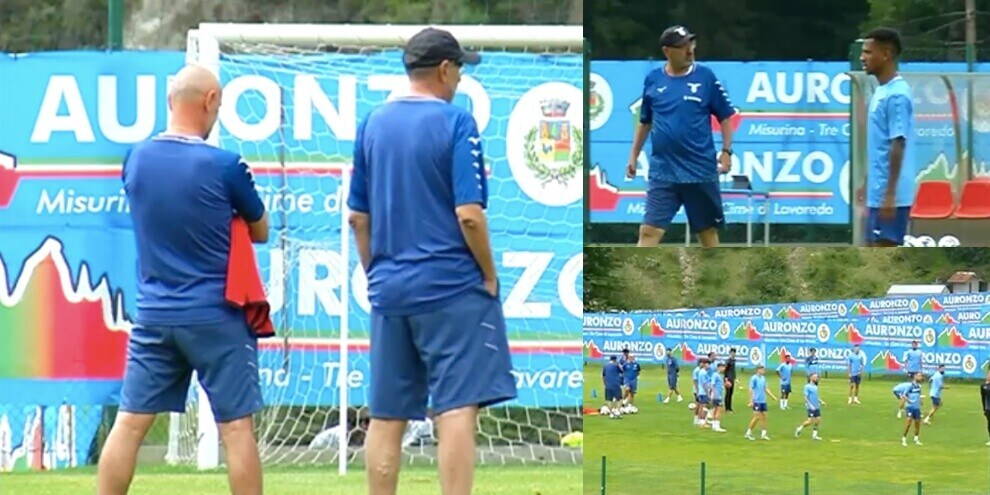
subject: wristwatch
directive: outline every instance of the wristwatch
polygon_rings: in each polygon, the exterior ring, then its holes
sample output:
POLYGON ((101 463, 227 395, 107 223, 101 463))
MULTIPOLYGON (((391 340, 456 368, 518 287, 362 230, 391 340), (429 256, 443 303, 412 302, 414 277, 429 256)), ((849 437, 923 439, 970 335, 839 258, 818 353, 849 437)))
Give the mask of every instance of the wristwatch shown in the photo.
POLYGON ((733 153, 731 148, 724 148, 723 147, 722 152, 727 154, 731 156, 733 153))

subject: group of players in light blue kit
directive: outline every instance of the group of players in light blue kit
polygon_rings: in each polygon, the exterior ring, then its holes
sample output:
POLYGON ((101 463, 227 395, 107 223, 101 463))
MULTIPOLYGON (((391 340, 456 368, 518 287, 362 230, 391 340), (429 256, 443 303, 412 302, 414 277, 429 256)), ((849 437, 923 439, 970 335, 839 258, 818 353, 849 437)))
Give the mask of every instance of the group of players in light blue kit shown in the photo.
MULTIPOLYGON (((893 386, 893 393, 898 402, 897 418, 906 418, 901 443, 906 447, 908 434, 913 426, 915 445, 922 445, 919 439, 921 424, 931 424, 933 418, 942 405, 942 391, 947 388, 944 383, 945 366, 940 364, 930 377, 929 394, 932 406, 928 414, 922 417, 923 383, 926 377, 922 370, 922 352, 917 341, 912 341, 911 348, 903 355, 904 367, 908 381, 893 386)), ((692 387, 695 400, 689 404, 695 426, 721 433, 726 432, 721 423, 727 389, 733 386, 733 381, 725 377, 727 362, 718 360, 714 352, 700 358, 692 373, 692 387)), ((760 439, 771 440, 768 431, 768 396, 778 402, 781 410, 791 409, 789 405, 795 361, 791 355, 783 354, 775 371, 780 383, 780 398, 776 397, 771 390, 764 365, 758 363, 748 383, 748 407, 754 412, 743 437, 749 440, 756 440, 753 431, 758 424, 761 428, 760 439)), ((601 412, 616 420, 624 413, 637 412, 633 403, 641 367, 628 350, 624 350, 622 359, 612 355, 602 370, 607 404, 601 412)), ((802 391, 807 418, 794 430, 794 437, 800 437, 804 429, 810 426, 812 430, 811 440, 819 441, 823 439, 819 432, 822 419, 822 408, 827 405, 820 394, 821 365, 816 349, 810 348, 804 362, 806 381, 802 391)), ((849 382, 847 405, 860 404, 859 393, 863 374, 866 369, 866 355, 856 344, 846 359, 846 369, 849 382)), ((675 394, 679 403, 683 400, 677 388, 677 377, 681 365, 669 351, 665 358, 669 396, 661 401, 667 404, 675 394)))

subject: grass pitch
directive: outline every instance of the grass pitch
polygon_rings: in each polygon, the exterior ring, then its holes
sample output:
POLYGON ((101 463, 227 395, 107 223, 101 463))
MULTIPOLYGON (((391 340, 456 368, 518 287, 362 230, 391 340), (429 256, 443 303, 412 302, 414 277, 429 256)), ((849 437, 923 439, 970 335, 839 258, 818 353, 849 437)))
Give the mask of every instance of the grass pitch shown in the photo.
MULTIPOLYGON (((493 466, 478 468, 475 480, 475 493, 489 495, 573 495, 581 492, 580 466, 493 466)), ((335 466, 265 469, 265 495, 363 495, 367 490, 363 472, 358 467, 343 477, 339 477, 335 466)), ((191 468, 155 467, 142 467, 138 468, 129 495, 224 495, 229 494, 225 471, 198 472, 191 468)), ((0 474, 0 495, 58 495, 95 493, 95 468, 88 467, 62 471, 0 474)), ((436 469, 427 467, 402 467, 398 493, 405 495, 436 495, 440 493, 436 469)))
MULTIPOLYGON (((811 441, 809 427, 796 439, 793 431, 804 419, 803 370, 796 371, 789 411, 781 411, 777 402, 770 400, 768 411, 770 441, 750 441, 742 438, 752 413, 747 408, 749 374, 740 375, 733 402, 734 414, 725 414, 721 422, 726 434, 693 427, 688 406, 691 396, 690 366, 683 367, 678 382, 685 400, 680 403, 658 404, 657 393, 667 394, 666 372, 658 367, 643 367, 636 402, 640 413, 615 420, 597 416, 585 418, 584 494, 601 494, 601 457, 607 457, 606 476, 607 495, 636 495, 650 493, 688 495, 701 493, 701 462, 705 462, 707 494, 805 494, 804 472, 808 472, 810 495, 857 495, 918 494, 917 482, 922 481, 922 495, 990 495, 990 454, 985 421, 980 407, 978 383, 946 380, 942 407, 931 425, 922 425, 920 440, 924 446, 914 446, 910 432, 906 448, 899 444, 905 421, 896 419, 897 402, 890 390, 898 380, 890 378, 866 379, 860 388, 861 405, 847 405, 848 381, 843 375, 833 375, 820 381, 820 392, 827 406, 822 409, 821 441, 811 441)), ((603 403, 600 365, 586 365, 584 399, 586 406, 600 407, 603 403), (597 399, 590 396, 593 389, 597 390, 597 399)), ((779 380, 768 371, 768 384, 779 399, 779 380)), ((931 402, 925 397, 921 413, 928 413, 931 402)))

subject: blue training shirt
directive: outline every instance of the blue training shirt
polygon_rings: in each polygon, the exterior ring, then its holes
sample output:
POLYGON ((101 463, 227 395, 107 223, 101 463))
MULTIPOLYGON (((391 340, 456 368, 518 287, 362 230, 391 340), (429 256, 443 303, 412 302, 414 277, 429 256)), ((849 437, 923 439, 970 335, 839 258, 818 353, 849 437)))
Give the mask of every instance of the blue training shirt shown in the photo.
POLYGON ((626 361, 622 366, 623 375, 625 383, 633 383, 637 382, 641 369, 639 362, 635 361, 626 361))
POLYGON ((905 352, 905 370, 908 372, 920 372, 922 369, 922 362, 923 354, 920 349, 912 349, 905 352))
POLYGON ((225 292, 230 246, 230 225, 235 213, 251 223, 262 219, 265 209, 258 194, 249 168, 239 155, 215 147, 196 137, 162 134, 132 147, 123 163, 122 177, 130 210, 137 248, 137 322, 144 325, 194 325, 218 323, 239 312, 225 302, 225 292))
POLYGON ((912 382, 903 382, 893 387, 893 392, 899 396, 905 394, 912 386, 912 382))
POLYGON ((639 122, 653 124, 650 135, 651 151, 649 159, 649 181, 654 182, 677 183, 693 183, 714 182, 718 180, 717 160, 710 118, 713 114, 719 122, 733 115, 735 111, 725 89, 710 68, 695 63, 686 74, 679 76, 670 76, 663 67, 654 70, 645 77, 639 122))
POLYGON ((895 190, 895 207, 909 207, 913 204, 916 190, 915 136, 913 119, 914 114, 911 90, 907 82, 900 76, 896 76, 885 84, 878 86, 870 100, 868 128, 868 172, 866 185, 867 207, 880 208, 887 189, 890 176, 889 153, 892 139, 905 138, 905 149, 897 184, 895 190))
POLYGON ((710 380, 711 396, 712 399, 717 399, 721 400, 724 396, 725 388, 724 377, 716 371, 716 373, 712 375, 710 380))
POLYGON ((603 368, 604 387, 609 388, 617 388, 621 386, 622 382, 622 372, 621 368, 618 364, 606 363, 603 368))
POLYGON ((766 378, 755 373, 750 379, 749 386, 752 392, 752 399, 755 404, 765 404, 767 400, 766 397, 766 378))
POLYGON ((376 312, 386 315, 407 315, 433 311, 451 304, 456 297, 473 287, 482 287, 482 272, 465 241, 455 211, 455 207, 475 203, 487 208, 488 189, 480 136, 473 116, 466 110, 439 99, 416 96, 395 99, 373 110, 361 123, 357 132, 354 153, 354 168, 348 203, 351 210, 369 214, 371 227, 371 261, 367 271, 369 301, 376 312))
POLYGON ((817 354, 815 355, 809 355, 805 361, 806 375, 809 376, 812 374, 819 373, 820 375, 819 360, 817 354))
POLYGON ((920 384, 915 383, 911 383, 911 385, 908 389, 906 393, 907 400, 906 403, 906 408, 919 409, 921 406, 921 398, 922 388, 920 384))
POLYGON ((862 352, 858 354, 851 354, 848 358, 850 374, 854 376, 862 373, 865 365, 865 356, 862 352))
POLYGON ((791 380, 792 372, 792 367, 789 363, 785 362, 778 366, 777 370, 780 374, 781 385, 790 384, 791 380))
POLYGON ((679 371, 679 364, 677 360, 674 356, 670 356, 666 358, 667 372, 668 377, 676 376, 679 371))
POLYGON ((804 394, 806 401, 806 407, 815 410, 820 409, 821 405, 818 388, 816 384, 809 382, 804 387, 804 394))
POLYGON ((930 396, 933 397, 940 398, 942 389, 943 388, 944 378, 943 374, 939 372, 935 372, 931 379, 930 392, 930 396))

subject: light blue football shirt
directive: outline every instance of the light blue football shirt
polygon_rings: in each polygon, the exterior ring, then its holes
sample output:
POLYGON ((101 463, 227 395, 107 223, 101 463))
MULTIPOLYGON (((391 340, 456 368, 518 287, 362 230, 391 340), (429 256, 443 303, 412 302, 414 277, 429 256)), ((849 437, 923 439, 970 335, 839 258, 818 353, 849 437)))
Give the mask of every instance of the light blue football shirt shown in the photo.
POLYGON ((944 375, 939 372, 935 372, 931 379, 930 393, 931 397, 940 398, 943 385, 944 375))
POLYGON ((916 350, 908 350, 905 354, 905 367, 906 371, 911 372, 918 372, 922 370, 922 352, 920 349, 916 350))
POLYGON ((792 369, 794 368, 790 364, 785 362, 780 364, 777 369, 780 374, 781 385, 789 384, 791 383, 792 369))
POLYGON ((848 361, 851 375, 858 375, 862 373, 865 365, 865 354, 861 352, 858 354, 852 354, 848 357, 848 361))
POLYGON ((766 404, 766 377, 755 374, 750 379, 749 386, 752 392, 753 402, 756 404, 766 404))
POLYGON ((904 382, 897 385, 892 389, 894 393, 898 395, 902 395, 906 393, 912 386, 912 382, 904 382))
POLYGON ((906 394, 907 400, 906 404, 906 408, 916 409, 920 409, 921 403, 921 397, 922 389, 920 384, 912 383, 906 394))
POLYGON ((911 89, 902 76, 896 76, 885 84, 878 86, 870 102, 868 126, 868 165, 866 194, 868 207, 877 209, 881 206, 890 178, 889 153, 892 139, 905 138, 905 150, 895 191, 895 207, 908 207, 913 204, 916 190, 915 135, 913 119, 914 115, 911 89))
POLYGON ((816 384, 810 382, 804 386, 804 395, 806 399, 806 408, 809 404, 812 409, 820 409, 821 405, 818 388, 816 384))
POLYGON ((711 398, 720 400, 724 397, 725 387, 724 380, 723 376, 716 371, 712 376, 710 380, 710 386, 712 391, 711 398))

